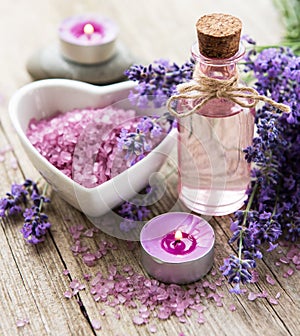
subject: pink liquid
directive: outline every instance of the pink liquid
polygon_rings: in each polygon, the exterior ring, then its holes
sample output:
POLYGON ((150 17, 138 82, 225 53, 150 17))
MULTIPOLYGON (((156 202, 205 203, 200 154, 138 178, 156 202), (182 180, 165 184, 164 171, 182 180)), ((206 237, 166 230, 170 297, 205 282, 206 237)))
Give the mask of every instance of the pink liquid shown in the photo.
MULTIPOLYGON (((251 144, 253 135, 254 111, 245 109, 234 103, 224 99, 214 99, 209 102, 196 113, 189 117, 181 118, 179 124, 178 152, 179 168, 179 197, 187 207, 196 212, 207 215, 224 215, 234 212, 242 206, 245 198, 245 192, 250 179, 250 167, 244 158, 242 150, 251 144)), ((188 108, 186 101, 181 108, 188 108)))

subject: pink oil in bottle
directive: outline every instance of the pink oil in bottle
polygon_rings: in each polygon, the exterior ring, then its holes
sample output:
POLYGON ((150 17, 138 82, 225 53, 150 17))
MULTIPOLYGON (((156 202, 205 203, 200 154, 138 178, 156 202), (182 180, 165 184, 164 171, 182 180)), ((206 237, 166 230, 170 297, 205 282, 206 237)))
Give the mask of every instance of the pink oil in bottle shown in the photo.
MULTIPOLYGON (((254 124, 254 109, 244 108, 228 99, 220 98, 214 98, 208 102, 194 114, 178 119, 178 134, 179 197, 186 206, 195 212, 206 215, 223 215, 231 213, 239 209, 243 204, 246 197, 245 193, 250 180, 250 166, 245 159, 243 150, 252 143, 254 124)), ((201 56, 194 45, 192 53, 197 63, 196 69, 207 76, 222 79, 229 79, 237 73, 236 63, 243 55, 244 51, 240 49, 235 56, 228 59, 211 59, 201 56)), ((182 113, 194 106, 195 101, 185 99, 178 107, 182 113)))

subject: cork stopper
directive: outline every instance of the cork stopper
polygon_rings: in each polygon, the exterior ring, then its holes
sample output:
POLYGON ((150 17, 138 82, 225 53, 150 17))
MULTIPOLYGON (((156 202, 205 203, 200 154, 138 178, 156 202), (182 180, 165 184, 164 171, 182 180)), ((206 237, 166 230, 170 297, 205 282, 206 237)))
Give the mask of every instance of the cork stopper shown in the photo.
POLYGON ((242 24, 241 20, 231 15, 225 14, 219 14, 215 13, 213 14, 205 15, 200 18, 197 22, 196 26, 198 38, 199 50, 201 54, 208 58, 223 59, 229 58, 235 55, 239 49, 239 45, 241 32, 242 28, 242 24))

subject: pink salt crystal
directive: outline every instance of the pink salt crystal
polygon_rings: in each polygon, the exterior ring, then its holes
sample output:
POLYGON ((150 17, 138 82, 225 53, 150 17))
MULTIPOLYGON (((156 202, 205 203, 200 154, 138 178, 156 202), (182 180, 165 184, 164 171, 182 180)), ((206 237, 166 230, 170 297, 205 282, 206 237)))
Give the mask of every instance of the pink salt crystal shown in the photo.
POLYGON ((185 317, 181 316, 182 317, 178 317, 180 318, 178 319, 180 323, 186 323, 187 321, 187 319, 185 317))
POLYGON ((291 276, 294 274, 294 270, 291 268, 290 267, 287 271, 287 273, 290 277, 291 276))
POLYGON ((151 280, 148 279, 144 281, 144 283, 145 287, 149 287, 147 288, 151 287, 151 280))
POLYGON ((90 281, 90 280, 92 276, 93 275, 85 273, 84 275, 83 273, 83 277, 86 281, 90 281))
POLYGON ((66 292, 65 290, 64 296, 69 299, 73 296, 73 292, 71 290, 67 290, 66 292))
POLYGON ((144 319, 142 317, 138 316, 134 316, 133 319, 133 323, 137 325, 141 325, 145 323, 144 319))
POLYGON ((86 230, 83 234, 84 236, 89 237, 93 237, 94 231, 93 229, 90 229, 86 230))
POLYGON ((275 299, 279 299, 281 295, 281 294, 282 293, 278 292, 275 297, 275 299))
POLYGON ((234 304, 230 304, 229 309, 231 312, 236 311, 236 306, 234 304))
POLYGON ((293 256, 292 261, 295 265, 299 265, 300 263, 300 257, 298 255, 294 255, 296 256, 293 256))
POLYGON ((253 283, 256 283, 259 279, 259 273, 255 270, 254 269, 251 273, 251 281, 249 282, 253 283))
POLYGON ((204 324, 206 321, 203 315, 202 314, 200 315, 199 316, 197 320, 198 323, 200 324, 204 324))
POLYGON ((281 263, 277 261, 276 263, 275 261, 275 266, 279 267, 281 264, 281 263))
POLYGON ((268 292, 265 290, 262 291, 262 292, 258 294, 258 297, 261 298, 265 298, 269 296, 268 292))
POLYGON ((70 274, 69 270, 65 269, 64 271, 63 269, 63 275, 69 275, 70 274))
POLYGON ((278 304, 278 301, 277 300, 273 298, 270 298, 268 299, 271 304, 276 305, 278 304))
POLYGON ((275 281, 268 273, 266 276, 266 281, 271 285, 275 285, 275 281))
POLYGON ((150 313, 151 312, 148 311, 140 313, 141 317, 144 319, 145 319, 149 318, 150 314, 150 313))
POLYGON ((87 253, 83 255, 82 258, 84 263, 88 266, 94 266, 95 264, 95 262, 96 258, 94 254, 90 253, 87 253))
POLYGON ((253 292, 249 292, 248 296, 248 300, 251 301, 257 300, 255 299, 259 296, 257 294, 253 292))
POLYGON ((220 280, 216 280, 215 283, 215 285, 219 287, 222 286, 223 281, 219 279, 220 280))
POLYGON ((17 327, 20 328, 25 326, 25 323, 23 319, 18 319, 16 322, 17 327))
POLYGON ((118 297, 117 297, 120 303, 123 304, 126 302, 126 299, 123 295, 119 294, 118 293, 118 297))
POLYGON ((164 320, 169 318, 170 316, 170 310, 166 308, 165 310, 162 306, 162 308, 160 308, 157 314, 158 318, 164 320))
POLYGON ((126 272, 132 271, 132 266, 128 265, 126 265, 123 267, 123 271, 126 272))
POLYGON ((205 288, 210 286, 210 284, 208 281, 204 281, 202 285, 204 289, 205 288))
POLYGON ((100 310, 99 312, 101 316, 105 316, 105 310, 101 309, 103 310, 100 310))
POLYGON ((148 310, 147 306, 146 305, 142 305, 139 309, 139 311, 140 313, 145 312, 148 310))
POLYGON ((92 325, 95 330, 100 330, 101 328, 101 324, 99 320, 95 319, 94 318, 91 322, 92 325))
POLYGON ((148 328, 149 332, 152 333, 156 333, 157 331, 157 327, 154 325, 149 325, 148 328))
POLYGON ((212 270, 211 273, 212 276, 215 276, 217 274, 216 270, 212 270))
POLYGON ((79 285, 80 285, 78 280, 76 279, 75 279, 71 281, 70 285, 69 285, 71 289, 75 289, 79 287, 79 285))

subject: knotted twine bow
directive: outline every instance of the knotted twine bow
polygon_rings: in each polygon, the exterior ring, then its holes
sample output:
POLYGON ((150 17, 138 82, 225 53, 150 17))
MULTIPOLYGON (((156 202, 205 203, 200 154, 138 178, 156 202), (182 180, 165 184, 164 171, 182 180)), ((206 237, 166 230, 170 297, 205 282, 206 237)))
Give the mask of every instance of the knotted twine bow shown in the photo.
POLYGON ((167 107, 170 113, 179 118, 188 116, 196 112, 210 100, 216 98, 224 98, 232 101, 242 107, 249 108, 253 108, 261 101, 267 103, 284 112, 290 112, 290 107, 284 104, 275 102, 275 101, 265 96, 259 94, 254 88, 248 87, 238 87, 238 77, 237 75, 230 79, 226 80, 208 77, 197 72, 193 82, 184 83, 177 86, 178 94, 171 96, 167 102, 167 107), (193 99, 199 102, 191 109, 186 112, 179 113, 171 106, 173 102, 180 99, 193 99))

